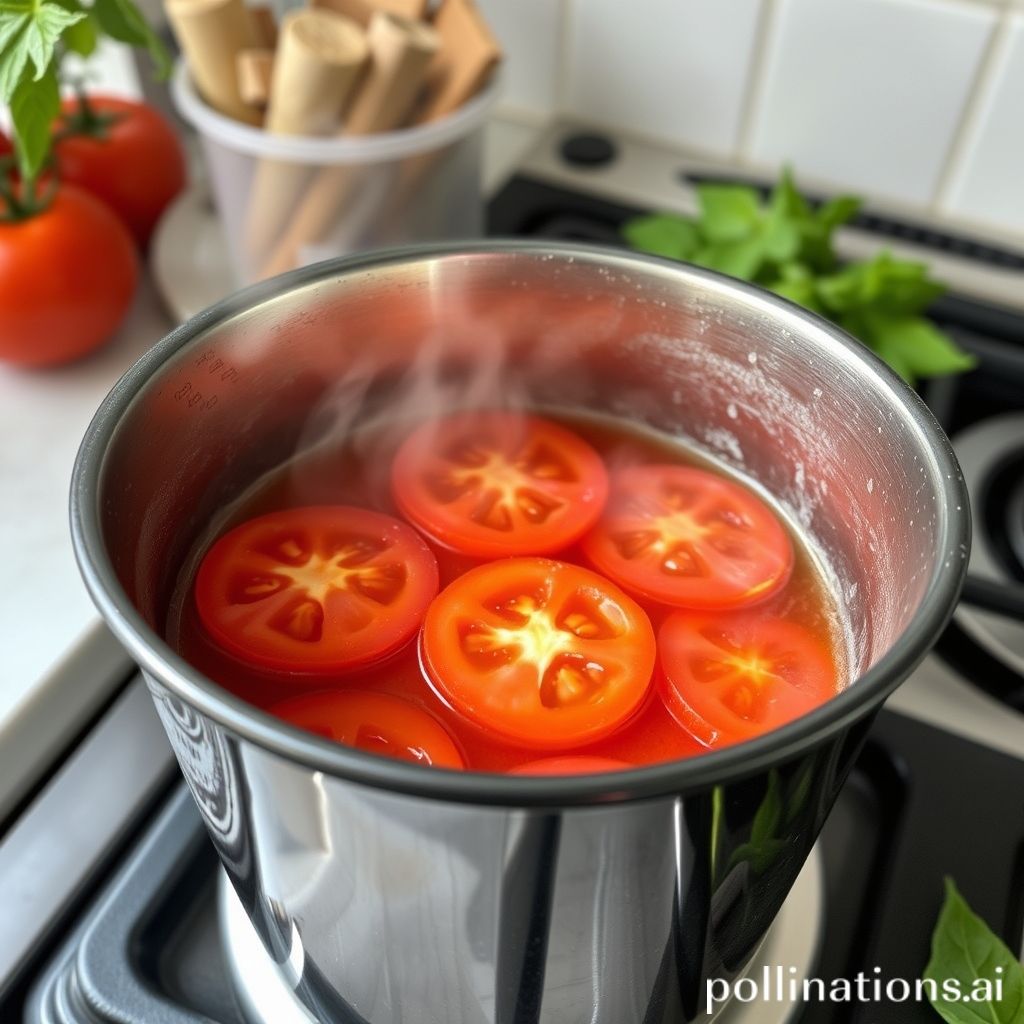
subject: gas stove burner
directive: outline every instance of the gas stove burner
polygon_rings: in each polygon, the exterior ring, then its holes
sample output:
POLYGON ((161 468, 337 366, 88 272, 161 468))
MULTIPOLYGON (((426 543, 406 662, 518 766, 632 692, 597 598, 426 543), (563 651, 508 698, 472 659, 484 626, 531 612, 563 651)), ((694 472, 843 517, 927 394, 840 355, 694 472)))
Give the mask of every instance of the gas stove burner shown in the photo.
MULTIPOLYGON (((316 1019, 298 1000, 284 976, 287 970, 297 977, 301 974, 302 952, 298 933, 293 931, 292 955, 284 968, 275 964, 264 948, 225 875, 220 872, 218 893, 219 918, 223 944, 235 993, 247 1024, 316 1024, 316 1019)), ((747 975, 759 980, 765 967, 782 967, 788 977, 806 978, 812 975, 816 965, 824 912, 823 868, 820 848, 816 845, 798 877, 782 910, 748 968, 747 975)), ((763 1002, 741 1003, 734 1000, 717 1019, 722 1024, 785 1024, 793 1020, 800 1006, 787 1003, 763 1002)), ((581 1006, 592 992, 589 980, 581 994, 581 1006)))
MULTIPOLYGON (((1024 574, 1024 413, 998 416, 983 420, 963 430, 951 439, 962 468, 975 519, 970 566, 971 574, 999 583, 1016 584, 1024 574)), ((967 635, 1002 666, 1024 679, 1024 623, 977 609, 962 602, 955 613, 955 621, 967 635)))
POLYGON ((1005 520, 1006 538, 1014 561, 1016 573, 1024 578, 1024 450, 1014 468, 1016 480, 1007 499, 1005 520))

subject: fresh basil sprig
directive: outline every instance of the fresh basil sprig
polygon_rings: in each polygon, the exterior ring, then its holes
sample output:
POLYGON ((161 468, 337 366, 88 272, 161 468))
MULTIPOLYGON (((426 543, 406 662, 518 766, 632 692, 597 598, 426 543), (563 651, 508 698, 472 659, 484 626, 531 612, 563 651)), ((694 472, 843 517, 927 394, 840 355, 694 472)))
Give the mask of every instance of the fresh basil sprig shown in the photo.
POLYGON ((53 2, 23 2, 0 4, 0 101, 9 105, 16 138, 19 169, 22 177, 30 181, 35 179, 49 151, 51 127, 59 111, 59 93, 55 57, 55 50, 62 33, 83 19, 84 13, 69 11, 53 2))
POLYGON ((953 881, 947 878, 945 901, 932 937, 932 954, 923 977, 933 982, 937 995, 930 999, 932 1006, 947 1024, 1024 1024, 1024 967, 1006 946, 972 910, 958 891, 953 881), (971 1000, 947 998, 943 987, 945 981, 955 982, 960 992, 971 1000), (996 980, 1001 980, 1001 998, 986 998, 986 989, 994 993, 996 980))
POLYGON ((60 59, 67 49, 87 57, 95 48, 98 35, 102 33, 116 40, 145 48, 150 52, 161 75, 169 72, 170 60, 166 50, 132 0, 96 0, 88 6, 77 0, 0 0, 0 102, 9 106, 13 124, 19 171, 30 190, 49 156, 53 124, 60 111, 58 80, 60 59))
POLYGON ((868 345, 912 385, 919 378, 962 372, 974 366, 974 358, 963 352, 922 313, 946 289, 930 277, 924 264, 896 259, 884 251, 867 261, 840 266, 833 245, 834 230, 858 213, 860 200, 846 195, 813 207, 796 189, 791 172, 785 170, 766 204, 752 187, 709 184, 697 185, 700 214, 692 218, 671 214, 658 214, 632 219, 623 226, 623 236, 633 248, 669 258, 688 261, 753 282, 832 320, 868 345))

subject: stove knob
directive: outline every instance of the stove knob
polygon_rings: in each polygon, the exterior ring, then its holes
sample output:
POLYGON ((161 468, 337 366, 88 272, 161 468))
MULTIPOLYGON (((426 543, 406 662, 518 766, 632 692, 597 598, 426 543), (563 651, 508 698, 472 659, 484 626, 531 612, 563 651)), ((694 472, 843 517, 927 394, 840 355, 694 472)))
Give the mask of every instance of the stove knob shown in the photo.
POLYGON ((580 133, 568 136, 562 141, 560 149, 561 156, 568 164, 579 167, 599 167, 611 163, 617 157, 617 148, 611 139, 603 135, 588 133, 580 133))

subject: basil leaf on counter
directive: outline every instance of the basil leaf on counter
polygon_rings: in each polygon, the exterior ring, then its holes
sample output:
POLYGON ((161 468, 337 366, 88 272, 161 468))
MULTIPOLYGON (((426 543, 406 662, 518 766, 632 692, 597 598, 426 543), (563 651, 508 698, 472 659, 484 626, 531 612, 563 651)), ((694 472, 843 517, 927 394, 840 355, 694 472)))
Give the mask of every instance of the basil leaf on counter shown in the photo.
POLYGON ((700 235, 694 223, 686 218, 672 214, 656 214, 636 218, 627 223, 623 230, 627 242, 634 248, 651 254, 679 260, 691 260, 700 244, 700 235))
POLYGON ((701 211, 701 227, 704 237, 711 242, 733 242, 749 237, 759 225, 762 217, 759 197, 756 191, 746 187, 709 184, 701 184, 695 188, 701 211))
POLYGON ((947 878, 945 901, 933 935, 931 958, 925 970, 924 979, 934 981, 938 996, 930 1001, 934 1009, 949 1024, 1024 1024, 1024 968, 1006 946, 972 910, 960 894, 952 880, 947 878), (949 998, 943 987, 945 981, 956 982, 961 992, 971 997, 970 1001, 949 998), (1002 998, 995 998, 995 980, 1002 979, 1002 998), (987 979, 993 992, 987 999, 984 983, 987 979))
POLYGON ((975 364, 974 358, 958 349, 952 341, 929 321, 922 317, 875 312, 864 316, 865 327, 859 335, 904 378, 911 382, 920 377, 933 377, 962 372, 971 369, 975 364))
POLYGON ((870 346, 912 385, 920 378, 962 372, 974 366, 974 360, 921 314, 946 289, 931 278, 923 263, 899 260, 884 250, 870 260, 840 266, 833 243, 834 230, 857 214, 861 204, 855 196, 840 196, 814 207, 800 194, 787 167, 765 204, 756 190, 745 186, 706 184, 696 186, 700 215, 692 219, 666 214, 636 218, 623 227, 624 238, 634 248, 670 258, 690 261, 757 284, 832 320, 870 346))
POLYGON ((714 242, 700 249, 694 256, 694 261, 710 269, 746 280, 753 280, 765 257, 763 241, 760 237, 714 242))
POLYGON ((823 309, 817 295, 814 275, 805 265, 798 263, 790 263, 782 268, 781 277, 774 281, 766 282, 765 286, 777 294, 815 312, 822 313, 823 309))

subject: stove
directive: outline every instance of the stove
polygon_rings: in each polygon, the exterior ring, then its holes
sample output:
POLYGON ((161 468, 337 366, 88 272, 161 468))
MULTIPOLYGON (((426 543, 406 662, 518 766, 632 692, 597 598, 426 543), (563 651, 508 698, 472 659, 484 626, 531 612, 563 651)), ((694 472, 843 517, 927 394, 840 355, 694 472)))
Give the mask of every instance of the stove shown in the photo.
MULTIPOLYGON (((970 592, 938 647, 880 714, 817 847, 756 961, 829 981, 879 969, 882 978, 919 978, 924 968, 947 874, 975 908, 1015 951, 1024 945, 1024 653, 1020 597, 1024 574, 1024 307, 1024 258, 1001 242, 955 238, 870 210, 840 241, 847 256, 880 244, 937 263, 937 275, 953 283, 955 293, 937 302, 932 315, 980 360, 978 369, 960 379, 931 382, 921 392, 954 440, 970 488, 976 523, 970 592)), ((308 1021, 265 956, 223 877, 188 793, 180 781, 143 684, 134 675, 81 734, 46 781, 24 800, 0 836, 0 1018, 3 1024, 281 1024, 308 1021)), ((621 222, 642 210, 691 208, 693 180, 728 179, 728 169, 694 164, 670 153, 556 124, 490 204, 490 233, 618 245, 621 222)), ((732 1004, 720 1019, 725 1024, 935 1024, 936 1014, 926 1005, 882 1003, 732 1004)), ((531 1024, 519 1015, 498 1024, 531 1024)))

